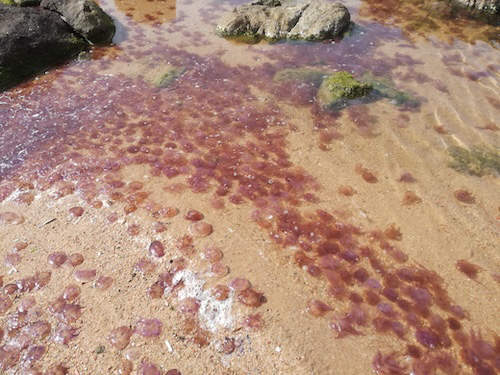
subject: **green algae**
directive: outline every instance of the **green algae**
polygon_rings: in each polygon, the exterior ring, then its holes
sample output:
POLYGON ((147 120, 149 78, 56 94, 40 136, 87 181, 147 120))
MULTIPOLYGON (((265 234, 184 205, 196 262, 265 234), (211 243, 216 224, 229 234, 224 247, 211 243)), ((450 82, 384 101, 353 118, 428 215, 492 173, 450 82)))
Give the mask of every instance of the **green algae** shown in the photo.
POLYGON ((354 99, 363 97, 369 94, 373 88, 371 84, 360 81, 354 78, 352 74, 344 71, 340 71, 327 76, 323 81, 318 91, 317 98, 321 106, 334 109, 345 107, 348 101, 354 99))
POLYGON ((15 5, 14 1, 12 0, 0 0, 0 3, 7 5, 15 5))
POLYGON ((274 75, 273 80, 277 82, 282 82, 299 81, 308 83, 312 84, 317 87, 319 87, 323 81, 324 77, 328 75, 328 72, 323 71, 315 69, 307 68, 288 68, 279 71, 274 75))
POLYGON ((472 146, 470 150, 459 146, 451 146, 446 150, 452 159, 449 163, 450 167, 461 173, 477 176, 492 175, 500 175, 500 153, 498 149, 496 150, 482 145, 472 146))

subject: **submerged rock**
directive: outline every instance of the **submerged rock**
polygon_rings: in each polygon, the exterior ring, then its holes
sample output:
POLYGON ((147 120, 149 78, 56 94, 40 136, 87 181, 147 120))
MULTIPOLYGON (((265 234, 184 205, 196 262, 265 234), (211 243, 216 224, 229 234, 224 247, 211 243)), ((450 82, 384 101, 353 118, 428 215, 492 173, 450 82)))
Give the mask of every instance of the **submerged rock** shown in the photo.
POLYGON ((239 37, 244 36, 254 38, 264 38, 273 40, 288 39, 320 40, 334 37, 339 35, 350 25, 350 15, 346 7, 339 3, 333 3, 322 0, 262 0, 238 7, 224 16, 217 26, 216 30, 219 35, 226 37, 239 37))
POLYGON ((130 62, 114 64, 111 70, 104 69, 100 71, 100 74, 122 75, 129 78, 142 80, 153 87, 160 88, 166 88, 172 86, 186 71, 186 67, 173 65, 156 56, 149 56, 132 60, 130 62))
POLYGON ((492 149, 485 146, 473 146, 470 150, 459 146, 452 146, 446 149, 452 160, 449 164, 449 166, 457 171, 462 173, 476 176, 493 175, 500 176, 500 153, 498 149, 492 149))
POLYGON ((311 84, 316 87, 320 86, 323 80, 329 73, 324 71, 308 68, 289 68, 278 71, 274 76, 274 81, 279 82, 283 82, 298 81, 307 83, 311 84))
POLYGON ((457 3, 470 8, 483 12, 498 14, 500 11, 500 0, 453 0, 457 3))
POLYGON ((416 107, 421 103, 414 96, 406 92, 398 90, 394 87, 394 83, 389 79, 382 77, 377 77, 367 71, 361 78, 362 81, 367 83, 371 85, 373 88, 372 94, 376 96, 389 99, 393 104, 397 106, 412 107, 416 107))
POLYGON ((165 88, 170 86, 176 80, 185 72, 185 68, 170 65, 166 65, 157 75, 150 77, 149 82, 156 87, 161 88, 165 88))
POLYGON ((335 109, 339 109, 346 106, 348 101, 354 99, 363 97, 369 94, 373 88, 371 84, 359 81, 353 77, 349 72, 341 71, 330 75, 323 80, 317 94, 317 99, 320 105, 325 108, 335 109))
POLYGON ((410 108, 418 107, 420 102, 416 97, 407 92, 396 89, 393 81, 389 78, 376 76, 369 72, 362 75, 358 82, 350 73, 344 72, 334 72, 328 69, 315 68, 309 67, 301 67, 299 68, 286 68, 275 73, 273 80, 278 83, 296 82, 300 84, 307 84, 319 89, 317 96, 318 102, 324 107, 330 107, 334 109, 339 109, 348 105, 348 101, 352 99, 363 98, 362 103, 367 103, 382 99, 388 99, 393 105, 410 108))
POLYGON ((58 14, 44 9, 36 8, 11 6, 0 4, 0 51, 0 91, 5 89, 36 73, 43 71, 49 67, 63 62, 74 56, 87 47, 85 40, 74 34, 71 28, 62 20, 58 14))
POLYGON ((110 44, 115 32, 115 26, 111 17, 104 12, 93 0, 42 0, 41 5, 42 7, 60 14, 64 19, 74 30, 85 38, 90 42, 94 44, 110 44))

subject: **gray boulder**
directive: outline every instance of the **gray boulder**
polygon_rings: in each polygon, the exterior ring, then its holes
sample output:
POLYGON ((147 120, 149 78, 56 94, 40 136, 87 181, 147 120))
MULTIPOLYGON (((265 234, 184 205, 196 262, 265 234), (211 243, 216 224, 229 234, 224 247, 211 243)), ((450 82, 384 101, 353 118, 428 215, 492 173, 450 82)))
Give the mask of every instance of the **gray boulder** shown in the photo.
POLYGON ((42 0, 41 5, 42 7, 60 14, 63 18, 74 30, 85 38, 90 42, 94 44, 110 44, 115 32, 115 26, 111 17, 104 12, 93 0, 42 0))
POLYGON ((455 0, 455 2, 470 8, 483 12, 496 14, 500 13, 500 0, 455 0))
POLYGON ((39 8, 9 6, 0 3, 0 91, 5 89, 21 81, 26 78, 42 71, 51 66, 64 62, 77 54, 88 46, 85 40, 73 33, 72 29, 54 12, 39 8))
POLYGON ((350 15, 346 7, 339 3, 334 3, 323 0, 261 0, 256 2, 238 7, 223 17, 217 25, 216 32, 220 35, 226 37, 252 37, 276 40, 281 39, 293 39, 318 40, 330 38, 340 35, 348 26, 350 22, 350 15))

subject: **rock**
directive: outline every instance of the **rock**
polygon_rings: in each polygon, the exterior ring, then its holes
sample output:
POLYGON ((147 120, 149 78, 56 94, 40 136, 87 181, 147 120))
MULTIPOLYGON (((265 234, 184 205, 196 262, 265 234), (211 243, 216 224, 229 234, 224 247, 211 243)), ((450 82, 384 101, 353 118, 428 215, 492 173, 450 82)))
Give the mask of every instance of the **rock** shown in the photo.
POLYGON ((216 32, 223 37, 247 37, 264 38, 273 40, 288 39, 319 40, 339 36, 348 26, 350 22, 350 16, 346 7, 339 3, 333 3, 322 0, 261 0, 257 2, 240 6, 224 16, 216 27, 216 32))
POLYGON ((322 107, 332 109, 339 109, 346 106, 348 101, 353 99, 360 98, 369 94, 372 89, 372 85, 356 80, 349 72, 341 71, 330 75, 323 80, 317 94, 317 100, 322 107))
POLYGON ((74 34, 70 27, 55 13, 44 9, 27 7, 8 6, 0 4, 0 55, 0 90, 6 89, 28 77, 40 72, 51 66, 62 63, 76 55, 88 46, 85 40, 74 34))
POLYGON ((393 104, 397 106, 412 107, 418 107, 420 103, 414 96, 406 92, 398 90, 394 87, 394 83, 389 79, 382 77, 376 77, 367 71, 361 78, 362 81, 369 84, 373 87, 373 92, 374 96, 376 96, 389 99, 393 104))
POLYGON ((324 77, 330 73, 324 71, 308 68, 288 68, 277 72, 274 77, 274 81, 279 82, 283 82, 298 81, 307 83, 311 84, 316 87, 319 87, 322 82, 324 77))
POLYGON ((350 15, 346 7, 339 3, 334 3, 319 1, 313 1, 303 12, 295 26, 289 32, 288 37, 294 39, 319 40, 330 38, 341 34, 348 26, 350 22, 350 15))
POLYGON ((464 6, 483 12, 496 14, 500 13, 500 0, 455 0, 455 2, 464 6))
POLYGON ((42 7, 60 14, 64 19, 74 30, 85 38, 90 42, 94 44, 111 44, 115 31, 115 26, 111 17, 104 12, 93 0, 42 0, 41 5, 42 7))

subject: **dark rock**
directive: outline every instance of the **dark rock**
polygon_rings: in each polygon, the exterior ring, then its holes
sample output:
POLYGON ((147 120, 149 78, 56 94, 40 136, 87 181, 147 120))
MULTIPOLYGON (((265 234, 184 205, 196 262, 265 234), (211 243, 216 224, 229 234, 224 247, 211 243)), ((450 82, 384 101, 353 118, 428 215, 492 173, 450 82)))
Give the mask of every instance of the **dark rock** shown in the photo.
POLYGON ((264 38, 274 40, 287 39, 322 40, 340 35, 350 24, 350 16, 346 7, 339 3, 327 2, 323 0, 260 0, 251 4, 243 5, 226 14, 217 26, 216 30, 219 35, 226 37, 249 37, 264 38))
POLYGON ((60 14, 64 19, 74 30, 85 38, 90 42, 94 44, 111 44, 115 31, 115 26, 111 17, 104 12, 93 0, 42 0, 41 5, 42 7, 60 14))
POLYGON ((41 0, 13 0, 16 5, 24 7, 25 6, 36 6, 40 5, 41 0))
POLYGON ((5 89, 36 73, 40 72, 51 66, 62 63, 76 55, 88 46, 85 40, 74 34, 70 27, 60 18, 58 14, 44 9, 38 8, 11 6, 0 4, 0 91, 5 89))

